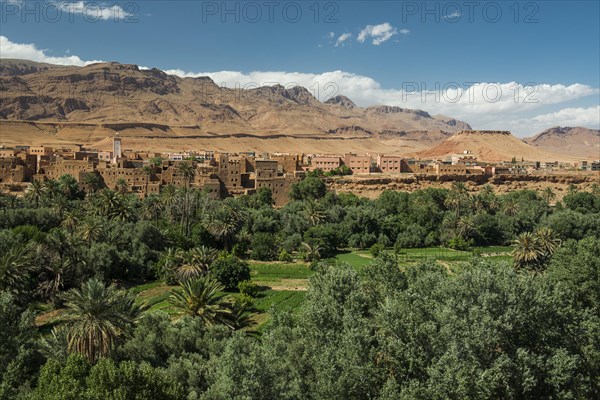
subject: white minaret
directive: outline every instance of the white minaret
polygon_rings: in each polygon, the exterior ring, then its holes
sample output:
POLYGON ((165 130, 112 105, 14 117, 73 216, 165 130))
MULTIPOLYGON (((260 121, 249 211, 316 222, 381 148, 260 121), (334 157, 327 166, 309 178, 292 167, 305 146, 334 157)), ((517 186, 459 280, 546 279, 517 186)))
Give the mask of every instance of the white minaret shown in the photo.
POLYGON ((118 133, 117 132, 113 138, 113 163, 117 163, 118 159, 122 157, 122 147, 121 138, 120 138, 118 133))

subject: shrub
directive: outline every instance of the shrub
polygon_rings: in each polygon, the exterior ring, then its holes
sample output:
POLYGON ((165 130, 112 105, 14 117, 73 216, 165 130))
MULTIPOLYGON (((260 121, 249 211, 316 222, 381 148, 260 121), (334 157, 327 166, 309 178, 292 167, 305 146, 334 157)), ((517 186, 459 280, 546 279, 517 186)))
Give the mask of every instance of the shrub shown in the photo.
POLYGON ((374 258, 378 257, 385 248, 381 243, 376 243, 372 245, 370 249, 370 253, 374 258))
POLYGON ((254 304, 254 298, 246 294, 240 294, 240 295, 236 297, 234 301, 235 303, 235 308, 238 309, 245 310, 249 310, 253 308, 254 304))
POLYGON ((235 290, 240 282, 250 279, 250 269, 247 263, 234 256, 229 255, 225 257, 218 259, 211 265, 210 272, 216 279, 224 285, 227 290, 235 290))
POLYGON ((256 260, 267 261, 271 261, 275 259, 277 254, 277 248, 275 245, 275 238, 273 234, 264 232, 259 232, 253 235, 251 247, 252 247, 252 258, 256 260))
POLYGON ((241 294, 249 296, 253 298, 257 297, 257 296, 259 292, 259 287, 253 282, 249 280, 247 280, 239 282, 237 287, 241 294))
POLYGON ((473 243, 472 239, 471 239, 467 241, 462 238, 457 236, 453 238, 448 242, 447 246, 452 249, 457 250, 468 250, 473 243))
POLYGON ((279 253, 278 260, 281 261, 285 262, 289 262, 293 261, 293 259, 291 255, 284 249, 279 253))

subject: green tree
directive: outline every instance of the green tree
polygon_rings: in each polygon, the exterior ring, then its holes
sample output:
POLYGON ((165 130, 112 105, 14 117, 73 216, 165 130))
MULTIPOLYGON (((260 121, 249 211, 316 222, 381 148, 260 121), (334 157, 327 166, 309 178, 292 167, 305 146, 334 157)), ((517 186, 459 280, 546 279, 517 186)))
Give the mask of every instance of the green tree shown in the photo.
POLYGON ((229 297, 222 293, 225 288, 220 282, 210 276, 202 276, 192 280, 188 280, 181 283, 181 288, 177 290, 172 291, 168 302, 175 308, 176 313, 179 317, 188 316, 201 319, 206 326, 221 324, 233 328, 232 318, 233 314, 229 297))
POLYGON ((530 232, 524 232, 517 237, 513 243, 514 247, 512 255, 516 267, 520 269, 537 270, 543 256, 543 252, 535 235, 530 232))
POLYGON ((228 256, 220 258, 213 262, 210 269, 210 275, 219 281, 228 290, 235 290, 240 282, 250 279, 250 268, 246 262, 232 255, 228 255, 228 256))
POLYGON ((122 339, 128 336, 131 332, 134 324, 142 309, 135 304, 134 298, 131 294, 119 290, 114 286, 107 287, 99 280, 94 278, 84 283, 80 289, 73 289, 63 295, 66 307, 63 318, 68 328, 68 340, 69 352, 80 354, 93 364, 101 357, 110 355, 115 349, 122 339))

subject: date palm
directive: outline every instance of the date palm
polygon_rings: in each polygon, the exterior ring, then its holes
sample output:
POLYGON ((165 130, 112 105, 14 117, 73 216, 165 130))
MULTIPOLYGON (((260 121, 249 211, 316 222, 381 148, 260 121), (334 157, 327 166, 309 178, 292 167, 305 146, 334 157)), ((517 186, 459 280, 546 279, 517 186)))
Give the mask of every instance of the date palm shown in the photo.
POLYGON ((315 226, 319 224, 324 221, 326 216, 319 204, 314 201, 308 201, 305 205, 304 213, 311 226, 315 226))
POLYGON ((539 250, 543 253, 544 257, 550 257, 554 253, 561 243, 560 239, 551 228, 547 227, 543 227, 536 230, 535 236, 538 246, 539 250))
POLYGON ((209 216, 206 225, 208 232, 216 239, 223 242, 226 249, 229 250, 231 246, 231 240, 241 227, 244 219, 239 209, 232 205, 223 203, 216 208, 209 216))
POLYGON ((176 169, 178 174, 182 176, 184 180, 186 188, 189 188, 191 183, 195 177, 196 171, 192 163, 190 162, 182 162, 177 165, 176 169))
POLYGON ((94 193, 100 188, 101 184, 101 179, 99 175, 97 173, 93 172, 89 172, 89 173, 84 174, 82 178, 82 182, 86 187, 88 196, 94 193))
POLYGON ((176 313, 179 317, 190 316, 195 318, 199 318, 208 326, 219 324, 223 324, 233 329, 236 325, 233 323, 234 315, 229 298, 223 292, 225 287, 216 280, 208 275, 182 282, 180 290, 173 290, 169 298, 169 303, 175 308, 176 313))
POLYGON ((79 231, 79 235, 81 239, 85 241, 90 248, 92 242, 97 241, 101 236, 103 231, 102 228, 102 224, 100 220, 96 218, 87 218, 80 227, 79 231))
POLYGON ((152 194, 144 199, 142 202, 142 206, 140 214, 141 218, 154 221, 155 224, 157 224, 162 212, 164 207, 160 199, 156 194, 152 194))
POLYGON ((39 207, 39 203, 44 200, 46 193, 46 189, 43 183, 39 181, 33 181, 27 190, 26 194, 26 198, 34 202, 36 208, 39 207))
POLYGON ((475 219, 471 216, 463 216, 458 219, 456 226, 458 235, 465 240, 476 228, 475 219))
POLYGON ((134 324, 141 312, 141 308, 134 303, 134 296, 127 292, 119 290, 114 286, 106 287, 100 279, 93 278, 83 284, 81 289, 73 289, 63 295, 66 308, 63 317, 66 322, 68 349, 69 353, 78 353, 84 356, 90 363, 94 363, 101 357, 110 355, 115 349, 122 339, 128 336, 132 331, 134 324))
POLYGON ((64 259, 58 259, 43 266, 39 276, 38 293, 45 299, 54 300, 63 288, 65 283, 65 278, 71 273, 73 264, 71 259, 66 258, 64 259))
POLYGON ((63 217, 63 221, 61 223, 61 227, 65 228, 71 235, 75 230, 79 223, 79 217, 76 212, 65 212, 63 217))
POLYGON ((301 244, 302 252, 304 253, 304 257, 305 261, 317 261, 321 259, 321 254, 324 248, 320 245, 315 243, 311 244, 304 242, 301 244))
POLYGON ((520 208, 519 204, 516 201, 512 200, 508 200, 504 202, 503 206, 503 210, 506 215, 510 216, 514 216, 519 212, 520 208))
POLYGON ((556 199, 556 195, 553 190, 549 187, 548 187, 542 192, 542 196, 547 203, 550 204, 552 200, 556 199))
POLYGON ((27 296, 27 287, 30 274, 33 270, 28 254, 22 249, 16 248, 12 248, 0 256, 0 291, 6 291, 12 293, 18 301, 24 300, 27 296))
POLYGON ((543 256, 543 252, 540 248, 539 242, 534 234, 530 232, 525 232, 520 234, 514 242, 514 248, 512 252, 513 259, 518 269, 531 269, 536 270, 543 256))

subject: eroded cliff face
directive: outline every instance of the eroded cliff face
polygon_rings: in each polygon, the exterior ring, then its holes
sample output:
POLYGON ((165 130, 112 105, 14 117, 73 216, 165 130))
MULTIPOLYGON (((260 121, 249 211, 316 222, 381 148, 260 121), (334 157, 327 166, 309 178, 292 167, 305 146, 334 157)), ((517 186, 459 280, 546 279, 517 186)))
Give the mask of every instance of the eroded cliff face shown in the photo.
POLYGON ((460 176, 442 178, 432 175, 418 177, 410 175, 403 177, 379 176, 372 177, 362 176, 339 177, 327 178, 326 182, 329 189, 337 193, 353 193, 359 196, 370 198, 377 198, 385 190, 394 190, 411 192, 431 187, 450 189, 455 181, 465 182, 470 191, 474 193, 478 192, 488 183, 498 195, 517 190, 542 190, 549 187, 555 190, 558 201, 566 195, 570 185, 575 185, 578 190, 590 191, 594 185, 600 185, 600 175, 579 175, 497 175, 489 178, 460 176))

